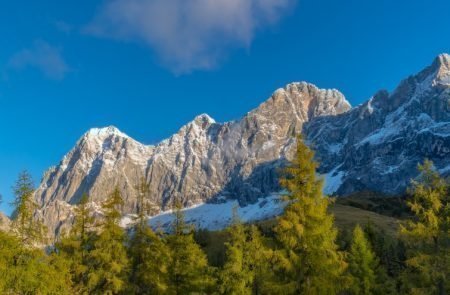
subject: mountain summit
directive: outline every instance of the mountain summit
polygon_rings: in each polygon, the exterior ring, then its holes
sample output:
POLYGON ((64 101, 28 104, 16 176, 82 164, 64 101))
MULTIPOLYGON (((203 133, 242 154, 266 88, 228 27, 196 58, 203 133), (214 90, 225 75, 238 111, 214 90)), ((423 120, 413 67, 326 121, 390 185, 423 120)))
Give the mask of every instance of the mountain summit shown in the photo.
POLYGON ((77 204, 83 193, 90 194, 93 208, 97 208, 114 187, 118 186, 125 198, 124 215, 136 212, 136 186, 143 177, 150 186, 149 201, 162 210, 170 209, 176 200, 181 200, 185 207, 205 202, 221 202, 227 199, 237 199, 242 206, 255 203, 258 199, 279 191, 277 170, 286 164, 292 156, 296 134, 303 133, 306 140, 315 150, 321 164, 319 172, 325 175, 327 193, 347 194, 360 190, 374 190, 386 193, 399 193, 404 191, 411 179, 417 175, 416 164, 426 158, 434 160, 439 170, 444 173, 450 173, 450 109, 449 56, 444 54, 439 56, 432 65, 423 71, 403 81, 393 93, 380 91, 364 104, 352 108, 340 91, 320 89, 309 83, 293 83, 275 91, 269 99, 239 120, 222 124, 203 114, 181 128, 176 134, 154 146, 143 145, 115 128, 92 129, 83 136, 57 167, 51 168, 45 175, 36 193, 36 198, 41 208, 38 213, 43 217, 46 224, 55 235, 71 223, 73 206, 77 204))

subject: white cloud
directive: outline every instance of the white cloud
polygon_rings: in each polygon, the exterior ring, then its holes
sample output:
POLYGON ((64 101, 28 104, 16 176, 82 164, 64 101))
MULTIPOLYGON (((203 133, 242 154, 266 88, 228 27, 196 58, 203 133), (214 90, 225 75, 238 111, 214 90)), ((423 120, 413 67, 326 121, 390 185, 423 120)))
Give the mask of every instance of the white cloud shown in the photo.
POLYGON ((185 73, 193 70, 214 68, 226 55, 228 51, 237 48, 248 48, 252 41, 257 30, 275 23, 296 4, 297 0, 109 0, 101 8, 98 14, 85 30, 91 34, 123 40, 143 42, 154 50, 161 59, 162 63, 176 73, 185 73))
POLYGON ((44 41, 40 40, 35 42, 32 47, 23 49, 18 52, 11 57, 7 67, 17 70, 25 69, 30 67, 38 69, 46 76, 51 79, 59 80, 63 79, 70 69, 63 57, 59 48, 53 47, 44 41))

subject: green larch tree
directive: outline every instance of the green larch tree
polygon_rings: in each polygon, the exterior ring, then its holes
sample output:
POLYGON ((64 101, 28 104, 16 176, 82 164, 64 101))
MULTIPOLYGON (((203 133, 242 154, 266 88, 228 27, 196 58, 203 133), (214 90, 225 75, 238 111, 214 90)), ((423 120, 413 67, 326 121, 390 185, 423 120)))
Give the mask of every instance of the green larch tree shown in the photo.
POLYGON ((60 241, 56 243, 57 253, 66 260, 69 264, 70 273, 77 292, 82 293, 87 290, 87 277, 89 272, 87 259, 89 251, 92 249, 92 242, 95 235, 93 228, 94 219, 88 206, 89 197, 87 194, 83 194, 80 201, 75 210, 74 224, 69 234, 62 237, 60 241))
POLYGON ((219 275, 219 289, 221 294, 261 294, 264 283, 264 276, 266 268, 265 261, 267 261, 265 256, 266 250, 263 245, 261 234, 256 226, 244 226, 239 218, 236 206, 233 210, 233 219, 232 224, 227 230, 230 237, 226 245, 226 261, 219 275))
POLYGON ((419 179, 412 182, 410 193, 413 197, 409 200, 408 204, 415 217, 401 226, 400 233, 406 246, 406 269, 403 275, 403 281, 405 290, 413 294, 449 294, 450 290, 450 204, 449 185, 447 181, 441 177, 437 171, 435 170, 431 161, 426 160, 423 165, 418 166, 421 173, 419 179))
POLYGON ((378 266, 378 263, 369 243, 366 238, 364 232, 358 224, 353 231, 353 237, 348 257, 348 270, 351 280, 351 286, 350 290, 352 294, 359 295, 366 295, 373 294, 376 287, 376 270, 378 266))
POLYGON ((88 261, 89 272, 87 280, 87 285, 90 294, 118 294, 126 288, 129 267, 129 263, 125 246, 126 238, 126 233, 120 226, 121 214, 120 210, 124 203, 119 189, 115 188, 113 192, 102 206, 103 219, 98 237, 93 241, 93 247, 88 253, 87 261, 88 261))
POLYGON ((13 188, 13 192, 15 197, 12 204, 15 208, 12 221, 12 231, 14 232, 24 245, 33 246, 45 242, 45 229, 41 222, 36 218, 34 218, 34 213, 37 208, 37 205, 33 198, 35 189, 31 175, 27 171, 23 171, 19 175, 15 185, 13 188))
POLYGON ((206 255, 195 241, 194 238, 192 228, 186 225, 180 203, 177 203, 174 214, 174 218, 171 235, 167 236, 167 244, 170 250, 171 261, 169 267, 169 287, 168 294, 207 294, 209 289, 213 283, 213 279, 210 272, 206 255))
POLYGON ((138 294, 163 294, 167 292, 169 283, 169 275, 168 270, 170 262, 170 252, 164 240, 151 229, 148 223, 147 215, 151 209, 150 204, 146 200, 149 190, 148 185, 143 178, 138 188, 137 215, 136 224, 130 241, 129 254, 131 262, 130 284, 131 282, 130 292, 138 294))
POLYGON ((47 255, 40 249, 35 248, 22 244, 18 237, 10 235, 6 233, 0 232, 0 294, 72 294, 70 275, 69 276, 65 262, 56 255, 47 255))
POLYGON ((275 230, 277 240, 280 246, 274 253, 272 259, 274 267, 273 272, 278 275, 273 280, 270 293, 289 294, 336 294, 341 288, 340 279, 345 269, 346 265, 336 243, 337 231, 334 226, 334 217, 328 213, 328 207, 331 201, 322 194, 323 181, 317 178, 316 173, 317 164, 314 160, 314 153, 303 142, 300 136, 297 141, 297 147, 295 156, 291 164, 284 169, 280 184, 288 191, 287 200, 288 204, 283 215, 279 217, 275 230))
POLYGON ((228 242, 226 244, 226 261, 219 275, 219 288, 221 294, 252 294, 253 278, 250 267, 250 257, 248 256, 247 245, 247 234, 244 227, 239 218, 237 210, 237 206, 233 210, 233 221, 231 226, 227 230, 230 237, 228 242))

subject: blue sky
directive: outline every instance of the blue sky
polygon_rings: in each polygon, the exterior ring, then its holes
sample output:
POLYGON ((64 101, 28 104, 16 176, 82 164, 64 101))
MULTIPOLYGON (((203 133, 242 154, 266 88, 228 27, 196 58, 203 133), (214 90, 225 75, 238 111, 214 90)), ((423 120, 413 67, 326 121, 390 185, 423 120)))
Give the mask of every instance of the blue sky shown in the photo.
POLYGON ((343 0, 339 1, 325 0, 106 0, 25 1, 16 0, 0 3, 0 193, 5 197, 0 209, 10 213, 11 186, 20 170, 28 169, 38 183, 44 170, 58 163, 88 128, 113 125, 140 141, 151 144, 169 136, 199 113, 207 113, 220 122, 238 118, 265 100, 276 89, 294 81, 309 81, 323 88, 338 88, 354 106, 361 103, 381 88, 392 90, 400 80, 428 65, 438 53, 450 52, 450 2, 442 0, 343 0))

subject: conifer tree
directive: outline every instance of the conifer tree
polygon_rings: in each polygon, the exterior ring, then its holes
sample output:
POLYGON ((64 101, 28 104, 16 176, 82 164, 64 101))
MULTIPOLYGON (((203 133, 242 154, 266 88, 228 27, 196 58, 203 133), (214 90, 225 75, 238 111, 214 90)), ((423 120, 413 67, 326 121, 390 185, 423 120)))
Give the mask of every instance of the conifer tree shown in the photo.
POLYGON ((67 236, 63 236, 59 242, 56 245, 57 250, 60 255, 69 262, 69 267, 76 290, 81 293, 85 292, 88 289, 86 288, 88 271, 88 263, 87 259, 89 250, 92 248, 92 241, 95 234, 92 230, 93 224, 93 218, 88 207, 88 202, 89 198, 87 194, 83 194, 79 204, 75 209, 74 224, 70 232, 67 236))
POLYGON ((251 225, 248 229, 247 252, 248 252, 250 269, 252 273, 253 279, 252 290, 254 295, 263 294, 265 293, 268 278, 268 274, 267 272, 269 268, 268 259, 268 251, 265 246, 263 242, 263 238, 260 231, 257 226, 251 225))
POLYGON ((129 264, 125 245, 126 236, 125 232, 119 225, 121 217, 120 209, 124 203, 120 192, 117 187, 103 205, 102 210, 104 214, 104 219, 101 226, 100 233, 93 243, 93 248, 88 254, 87 260, 89 263, 89 272, 87 281, 87 285, 90 294, 117 294, 125 289, 127 282, 127 273, 129 264))
POLYGON ((439 174, 434 168, 432 161, 426 160, 423 165, 418 165, 421 175, 417 181, 413 181, 410 190, 412 197, 408 205, 416 217, 401 226, 400 233, 406 245, 407 251, 406 269, 402 277, 405 289, 414 294, 449 294, 450 290, 450 197, 448 184, 439 174))
POLYGON ((275 229, 276 237, 280 245, 280 249, 274 252, 274 272, 278 275, 272 283, 270 293, 301 294, 336 294, 340 288, 340 278, 346 267, 336 243, 337 231, 333 226, 334 218, 327 212, 330 200, 322 195, 323 181, 316 176, 317 163, 313 160, 314 154, 303 142, 299 136, 297 143, 296 155, 291 165, 284 169, 281 184, 288 192, 287 201, 289 202, 283 214, 279 219, 275 229))
POLYGON ((172 228, 172 234, 167 239, 167 244, 170 250, 171 262, 169 268, 169 287, 168 294, 205 294, 212 285, 213 281, 208 265, 208 262, 205 254, 200 247, 196 243, 194 239, 192 229, 187 226, 184 220, 184 215, 181 209, 181 204, 177 202, 174 214, 174 220, 172 228))
POLYGON ((354 230, 348 258, 348 269, 351 279, 351 289, 352 294, 362 294, 366 295, 373 294, 376 287, 376 269, 378 263, 374 254, 371 249, 370 245, 365 236, 363 231, 359 225, 357 225, 354 230))
POLYGON ((378 261, 378 265, 375 271, 376 275, 376 288, 374 292, 376 294, 380 294, 384 295, 391 294, 397 294, 397 285, 396 281, 400 272, 401 272, 404 266, 403 264, 404 260, 404 252, 402 244, 396 239, 388 235, 382 230, 376 230, 371 221, 369 221, 364 228, 365 236, 371 247, 371 249, 374 253, 378 261))
POLYGON ((169 282, 168 268, 170 261, 170 255, 168 247, 162 239, 151 229, 147 223, 147 215, 150 208, 145 198, 149 191, 148 183, 147 185, 143 178, 138 188, 137 221, 130 244, 131 269, 130 282, 132 285, 131 292, 138 294, 163 294, 167 291, 169 282))
POLYGON ((6 233, 0 232, 0 294, 72 294, 71 281, 64 261, 53 255, 48 256, 42 250, 23 245, 19 239, 6 233))
POLYGON ((226 244, 226 261, 220 274, 220 294, 252 294, 253 277, 250 268, 250 258, 247 254, 246 244, 247 240, 245 229, 238 216, 237 207, 233 208, 233 220, 232 225, 227 229, 231 239, 226 244))
POLYGON ((20 173, 13 190, 15 198, 12 204, 15 208, 14 215, 12 222, 12 227, 13 231, 24 245, 32 246, 41 243, 45 241, 45 229, 40 221, 33 217, 34 212, 38 205, 33 201, 34 187, 32 177, 26 170, 20 173))
POLYGON ((260 294, 263 287, 263 282, 266 264, 264 266, 265 256, 265 250, 262 241, 261 235, 257 227, 253 225, 248 227, 243 225, 238 216, 237 207, 233 208, 233 220, 232 224, 227 230, 230 236, 229 242, 226 243, 226 261, 219 276, 219 286, 221 294, 260 294))
POLYGON ((10 289, 13 278, 14 271, 13 267, 14 263, 14 256, 18 255, 18 251, 21 246, 16 238, 12 236, 7 233, 0 231, 0 290, 0 294, 7 294, 7 291, 10 289))

